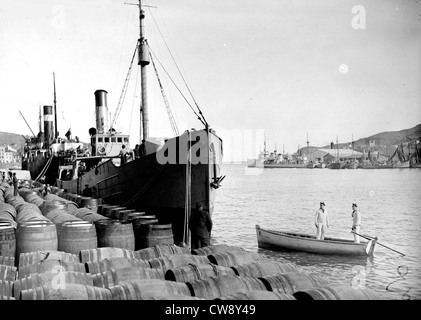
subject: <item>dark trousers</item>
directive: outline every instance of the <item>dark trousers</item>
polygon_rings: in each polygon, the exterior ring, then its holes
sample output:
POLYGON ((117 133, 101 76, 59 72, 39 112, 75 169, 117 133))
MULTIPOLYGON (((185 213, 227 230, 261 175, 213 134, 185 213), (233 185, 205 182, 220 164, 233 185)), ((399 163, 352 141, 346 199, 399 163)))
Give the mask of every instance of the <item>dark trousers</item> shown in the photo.
POLYGON ((17 196, 18 194, 18 188, 15 184, 14 189, 14 196, 17 196))
POLYGON ((197 249, 208 246, 210 245, 210 241, 209 237, 205 237, 197 236, 192 234, 191 239, 191 249, 197 249))

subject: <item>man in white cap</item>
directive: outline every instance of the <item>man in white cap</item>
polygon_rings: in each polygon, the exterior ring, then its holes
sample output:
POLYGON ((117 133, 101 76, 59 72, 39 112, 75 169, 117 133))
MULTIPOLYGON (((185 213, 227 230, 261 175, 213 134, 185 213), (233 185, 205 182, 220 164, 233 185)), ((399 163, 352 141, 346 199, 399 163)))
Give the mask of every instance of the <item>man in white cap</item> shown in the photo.
POLYGON ((327 210, 325 208, 325 204, 324 202, 320 202, 320 208, 316 211, 315 218, 315 225, 317 229, 316 238, 316 239, 320 240, 324 240, 325 230, 327 228, 329 228, 329 219, 327 210))
POLYGON ((360 243, 360 238, 357 234, 361 233, 360 232, 361 220, 361 214, 358 210, 357 207, 358 207, 356 203, 353 203, 352 206, 353 211, 352 214, 353 222, 352 226, 352 230, 354 233, 354 242, 356 243, 360 243))

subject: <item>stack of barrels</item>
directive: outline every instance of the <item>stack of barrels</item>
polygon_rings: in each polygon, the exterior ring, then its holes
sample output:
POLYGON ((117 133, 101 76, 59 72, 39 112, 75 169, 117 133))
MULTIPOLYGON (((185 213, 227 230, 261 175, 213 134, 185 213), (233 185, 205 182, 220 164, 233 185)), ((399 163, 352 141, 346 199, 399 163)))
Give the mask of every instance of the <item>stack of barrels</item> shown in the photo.
POLYGON ((220 244, 190 251, 189 247, 180 247, 173 244, 171 225, 160 225, 157 218, 125 207, 108 205, 62 193, 60 197, 53 194, 44 198, 25 187, 20 189, 19 195, 13 196, 13 189, 6 184, 0 184, 0 299, 41 300, 211 300, 307 300, 330 299, 384 299, 382 295, 368 289, 354 289, 348 285, 333 285, 317 274, 309 274, 292 264, 279 262, 260 254, 248 251, 240 247, 220 244))

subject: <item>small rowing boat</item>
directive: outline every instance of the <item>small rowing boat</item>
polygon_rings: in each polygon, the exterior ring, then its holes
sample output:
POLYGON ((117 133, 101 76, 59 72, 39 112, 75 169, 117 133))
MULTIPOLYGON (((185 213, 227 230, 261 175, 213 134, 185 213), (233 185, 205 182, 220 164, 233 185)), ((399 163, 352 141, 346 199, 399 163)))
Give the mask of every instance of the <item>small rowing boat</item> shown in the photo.
POLYGON ((356 243, 352 240, 333 238, 327 237, 323 240, 317 240, 315 236, 311 235, 296 233, 263 229, 258 225, 256 225, 256 229, 258 246, 260 248, 272 249, 286 251, 300 251, 318 254, 335 255, 363 255, 372 256, 377 239, 376 237, 366 242, 356 243))

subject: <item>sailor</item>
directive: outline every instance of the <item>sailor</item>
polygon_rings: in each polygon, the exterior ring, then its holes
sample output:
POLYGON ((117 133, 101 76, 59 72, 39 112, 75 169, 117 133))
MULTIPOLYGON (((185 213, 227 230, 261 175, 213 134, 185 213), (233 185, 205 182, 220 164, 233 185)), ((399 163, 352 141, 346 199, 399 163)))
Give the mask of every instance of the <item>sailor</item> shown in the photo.
POLYGON ((191 231, 191 249, 197 249, 203 247, 210 246, 210 236, 212 228, 212 221, 210 215, 208 211, 204 210, 203 204, 197 203, 196 210, 192 210, 192 213, 189 222, 189 228, 191 231))
POLYGON ((125 145, 122 145, 122 149, 120 151, 119 155, 121 160, 121 164, 127 163, 126 162, 126 157, 127 151, 125 145))
POLYGON ((325 204, 324 202, 320 202, 320 208, 316 211, 315 218, 315 225, 317 229, 316 235, 316 239, 320 240, 324 240, 324 239, 326 228, 329 228, 329 219, 327 210, 325 208, 325 204))
POLYGON ((82 193, 83 196, 88 197, 92 197, 93 193, 92 194, 92 190, 93 189, 89 188, 89 184, 85 184, 85 188, 82 193))
POLYGON ((360 232, 361 220, 361 215, 360 211, 358 211, 357 207, 358 207, 356 203, 353 203, 352 206, 352 211, 353 209, 352 216, 353 220, 352 229, 354 236, 354 242, 356 243, 360 243, 360 238, 357 234, 361 233, 360 232))
POLYGON ((13 172, 13 176, 12 180, 14 189, 14 196, 17 196, 18 194, 18 180, 16 176, 16 174, 17 173, 13 172))
POLYGON ((141 152, 139 144, 136 144, 135 148, 134 149, 134 153, 135 157, 133 158, 138 159, 139 159, 141 155, 141 152))

